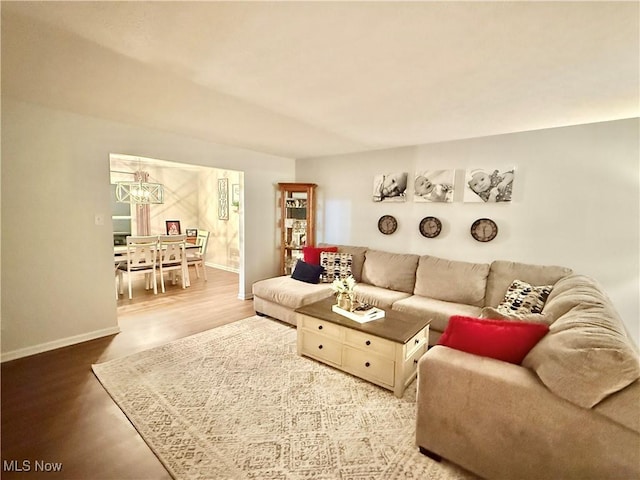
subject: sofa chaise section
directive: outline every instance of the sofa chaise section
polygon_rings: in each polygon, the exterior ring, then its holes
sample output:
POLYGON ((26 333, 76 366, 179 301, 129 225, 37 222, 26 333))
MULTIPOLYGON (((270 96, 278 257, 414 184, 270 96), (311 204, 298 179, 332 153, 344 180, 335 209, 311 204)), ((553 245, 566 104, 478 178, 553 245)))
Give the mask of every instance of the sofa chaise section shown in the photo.
POLYGON ((298 281, 286 275, 259 281, 253 284, 252 288, 254 305, 254 309, 258 315, 267 315, 295 326, 296 322, 295 309, 319 301, 332 295, 331 286, 325 283, 314 284, 298 281))

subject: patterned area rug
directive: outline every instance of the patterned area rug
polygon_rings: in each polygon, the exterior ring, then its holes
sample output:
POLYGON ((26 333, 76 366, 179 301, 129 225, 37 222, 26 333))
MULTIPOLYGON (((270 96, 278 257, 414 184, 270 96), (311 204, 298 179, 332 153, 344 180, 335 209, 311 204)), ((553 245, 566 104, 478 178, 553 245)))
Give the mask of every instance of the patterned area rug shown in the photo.
POLYGON ((399 400, 390 392, 297 354, 295 328, 265 318, 251 317, 133 355, 93 366, 93 372, 175 479, 408 479, 470 479, 475 477, 446 462, 438 463, 420 454, 414 443, 416 381, 399 400))

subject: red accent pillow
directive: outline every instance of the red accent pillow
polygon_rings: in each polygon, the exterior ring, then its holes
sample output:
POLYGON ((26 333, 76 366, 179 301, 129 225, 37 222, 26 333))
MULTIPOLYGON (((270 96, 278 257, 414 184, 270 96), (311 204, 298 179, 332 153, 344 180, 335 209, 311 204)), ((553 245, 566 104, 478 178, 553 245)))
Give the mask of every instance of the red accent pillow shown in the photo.
POLYGON ((307 246, 303 248, 303 259, 306 263, 314 265, 320 265, 320 256, 322 252, 338 252, 338 246, 333 246, 315 247, 307 246))
POLYGON ((549 331, 549 327, 545 324, 537 322, 528 322, 482 319, 460 316, 452 316, 445 331, 437 344, 446 346, 472 354, 497 359, 519 365, 528 353, 549 331))

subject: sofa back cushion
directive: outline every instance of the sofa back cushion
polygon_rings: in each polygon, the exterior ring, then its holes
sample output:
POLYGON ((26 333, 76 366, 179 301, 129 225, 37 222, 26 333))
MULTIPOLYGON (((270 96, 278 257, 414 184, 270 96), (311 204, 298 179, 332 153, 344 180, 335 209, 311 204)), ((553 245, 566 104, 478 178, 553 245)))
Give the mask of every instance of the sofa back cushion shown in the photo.
POLYGON ((362 274, 363 266, 365 259, 365 254, 367 250, 367 247, 353 246, 342 245, 338 245, 338 252, 343 253, 350 254, 352 257, 352 274, 356 281, 358 282, 362 280, 362 274))
POLYGON ((491 265, 448 260, 432 256, 421 256, 418 264, 414 294, 438 300, 483 307, 487 280, 491 265))
POLYGON ((501 260, 497 260, 492 263, 490 269, 487 284, 485 300, 485 306, 496 307, 502 302, 509 287, 515 279, 520 280, 536 286, 543 285, 553 285, 560 279, 572 273, 571 269, 559 266, 546 266, 521 263, 501 260))
POLYGON ((606 294, 594 280, 582 275, 573 275, 558 282, 559 292, 548 300, 543 313, 549 309, 554 314, 569 308, 551 324, 549 333, 532 349, 524 360, 523 365, 535 371, 539 378, 553 393, 583 408, 591 408, 606 397, 626 387, 640 378, 640 357, 622 322, 606 294))
POLYGON ((548 297, 542 312, 555 320, 564 315, 578 305, 595 305, 599 304, 601 300, 594 298, 594 288, 599 288, 593 279, 580 274, 571 274, 559 280, 553 287, 548 297))
POLYGON ((399 254, 386 252, 375 250, 367 250, 365 254, 365 259, 362 271, 362 281, 375 286, 408 293, 412 293, 414 289, 416 272, 419 256, 412 254, 399 254))

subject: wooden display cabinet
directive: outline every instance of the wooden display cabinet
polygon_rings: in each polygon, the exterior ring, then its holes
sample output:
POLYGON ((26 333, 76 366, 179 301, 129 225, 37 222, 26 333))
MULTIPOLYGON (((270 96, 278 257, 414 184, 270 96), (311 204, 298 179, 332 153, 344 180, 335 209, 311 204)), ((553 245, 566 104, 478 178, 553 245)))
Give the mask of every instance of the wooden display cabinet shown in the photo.
POLYGON ((279 226, 281 234, 280 245, 280 274, 285 275, 290 275, 298 259, 303 257, 303 246, 315 246, 315 192, 316 184, 308 183, 278 183, 280 195, 280 213, 279 226))

